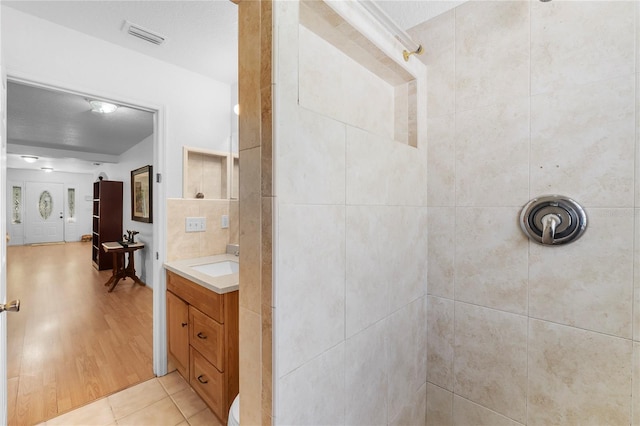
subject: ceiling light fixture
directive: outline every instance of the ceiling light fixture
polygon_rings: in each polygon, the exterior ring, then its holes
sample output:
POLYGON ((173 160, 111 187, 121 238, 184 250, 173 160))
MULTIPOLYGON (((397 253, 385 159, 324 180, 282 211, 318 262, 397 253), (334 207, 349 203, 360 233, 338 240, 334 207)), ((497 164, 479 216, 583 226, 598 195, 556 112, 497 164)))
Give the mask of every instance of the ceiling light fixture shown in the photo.
POLYGON ((106 102, 95 100, 90 100, 89 102, 92 108, 91 111, 100 113, 107 114, 115 112, 118 108, 118 106, 114 104, 106 102))
POLYGON ((49 167, 42 167, 41 170, 43 170, 45 172, 49 173, 53 171, 53 168, 49 167))
POLYGON ((24 155, 20 157, 26 162, 29 163, 33 163, 37 161, 39 157, 35 156, 24 155))

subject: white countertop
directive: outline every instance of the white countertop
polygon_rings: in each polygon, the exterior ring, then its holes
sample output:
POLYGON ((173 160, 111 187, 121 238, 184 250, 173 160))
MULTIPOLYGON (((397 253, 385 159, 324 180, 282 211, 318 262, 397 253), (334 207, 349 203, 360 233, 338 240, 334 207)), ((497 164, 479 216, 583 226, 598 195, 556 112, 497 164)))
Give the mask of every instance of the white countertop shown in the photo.
POLYGON ((198 271, 192 268, 194 266, 224 261, 231 261, 238 262, 238 257, 231 254, 223 254, 219 255, 190 259, 173 261, 164 263, 164 268, 219 294, 228 293, 239 289, 239 274, 234 274, 217 277, 213 277, 198 271))

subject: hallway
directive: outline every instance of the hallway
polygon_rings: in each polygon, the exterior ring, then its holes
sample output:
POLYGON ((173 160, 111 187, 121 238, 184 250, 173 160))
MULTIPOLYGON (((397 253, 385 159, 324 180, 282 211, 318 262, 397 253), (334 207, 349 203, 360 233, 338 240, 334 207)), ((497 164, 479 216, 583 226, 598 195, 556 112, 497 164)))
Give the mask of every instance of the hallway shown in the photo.
POLYGON ((152 290, 135 284, 129 279, 120 283, 111 294, 104 285, 112 271, 98 271, 93 268, 91 260, 91 243, 74 243, 34 246, 9 246, 7 253, 7 299, 21 299, 20 313, 8 315, 8 420, 10 425, 30 425, 38 423, 154 377, 152 369, 152 290))

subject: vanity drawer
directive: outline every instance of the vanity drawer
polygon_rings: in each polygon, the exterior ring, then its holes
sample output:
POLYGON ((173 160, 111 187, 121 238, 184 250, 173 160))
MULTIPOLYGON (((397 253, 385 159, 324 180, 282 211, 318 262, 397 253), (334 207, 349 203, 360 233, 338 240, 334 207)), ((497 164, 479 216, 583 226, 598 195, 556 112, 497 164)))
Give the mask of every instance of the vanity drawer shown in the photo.
POLYGON ((190 351, 190 369, 191 375, 189 381, 191 385, 217 416, 221 419, 226 422, 228 412, 225 412, 224 379, 224 373, 220 372, 210 363, 195 349, 191 346, 190 351))
POLYGON ((219 322, 224 324, 224 299, 223 295, 214 292, 170 271, 167 271, 167 289, 190 304, 194 306, 207 315, 219 322))
POLYGON ((220 371, 224 371, 224 326, 216 321, 207 316, 192 306, 189 306, 189 315, 190 343, 196 349, 210 362, 220 371))

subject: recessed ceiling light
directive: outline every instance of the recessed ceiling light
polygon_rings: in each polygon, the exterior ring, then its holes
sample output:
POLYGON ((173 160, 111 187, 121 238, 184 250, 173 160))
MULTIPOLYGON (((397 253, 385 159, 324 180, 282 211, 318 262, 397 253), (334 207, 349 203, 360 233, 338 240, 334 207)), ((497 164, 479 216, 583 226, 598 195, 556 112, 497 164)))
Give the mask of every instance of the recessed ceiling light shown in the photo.
POLYGON ((41 170, 45 172, 49 173, 53 171, 53 168, 49 167, 42 167, 41 170))
POLYGON ((33 163, 37 161, 39 157, 35 156, 24 155, 20 157, 28 163, 33 163))
POLYGON ((118 106, 114 104, 106 102, 95 100, 90 100, 89 102, 92 108, 91 111, 100 113, 107 114, 115 112, 118 108, 118 106))

